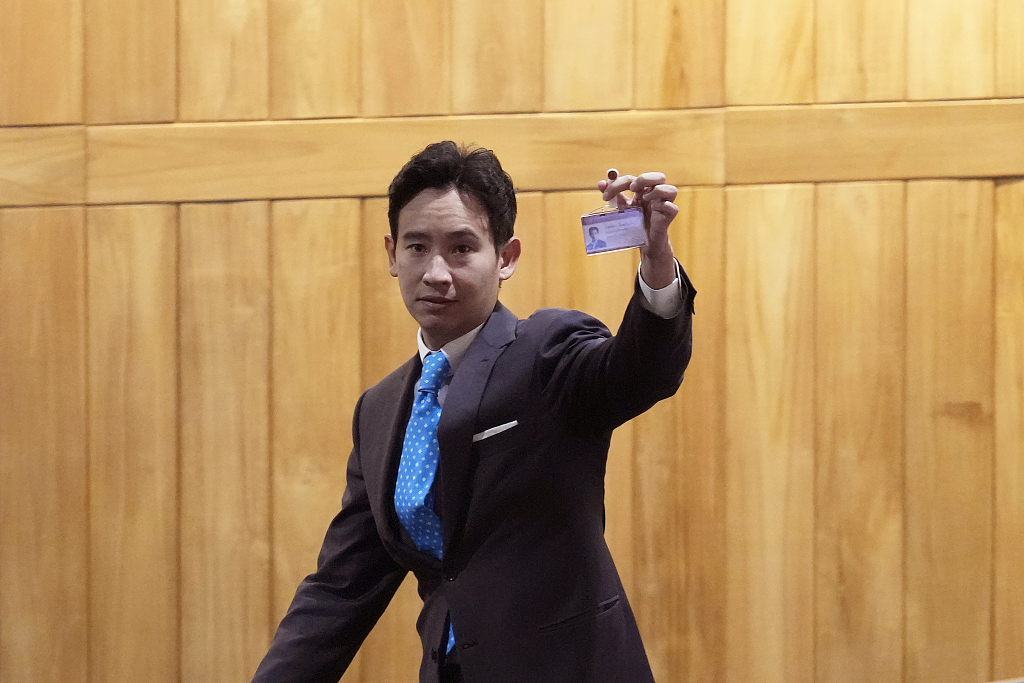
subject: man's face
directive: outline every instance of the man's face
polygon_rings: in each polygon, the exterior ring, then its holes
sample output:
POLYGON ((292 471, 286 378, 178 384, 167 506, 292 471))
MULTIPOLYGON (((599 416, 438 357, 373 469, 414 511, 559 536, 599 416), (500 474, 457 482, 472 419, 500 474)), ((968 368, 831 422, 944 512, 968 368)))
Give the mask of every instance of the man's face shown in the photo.
POLYGON ((513 275, 520 251, 519 239, 513 238, 496 254, 486 214, 472 198, 464 199, 453 189, 427 189, 413 198, 399 213, 397 243, 387 234, 385 241, 392 276, 397 277, 405 305, 422 330, 424 342, 435 351, 484 322, 492 311, 497 299, 499 283, 513 275))

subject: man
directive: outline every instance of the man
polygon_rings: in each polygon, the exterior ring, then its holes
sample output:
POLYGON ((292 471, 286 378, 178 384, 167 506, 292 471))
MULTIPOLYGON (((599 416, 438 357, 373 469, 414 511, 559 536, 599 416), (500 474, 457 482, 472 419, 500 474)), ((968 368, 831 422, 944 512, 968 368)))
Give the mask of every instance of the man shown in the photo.
POLYGON ((355 410, 352 447, 341 511, 330 525, 315 572, 303 581, 254 679, 255 683, 336 683, 409 570, 415 573, 424 605, 416 625, 423 646, 420 683, 651 682, 652 676, 631 610, 604 540, 604 474, 612 429, 676 391, 690 355, 693 288, 674 258, 667 230, 676 213, 675 190, 658 172, 598 183, 606 198, 645 207, 648 237, 637 282, 618 334, 581 312, 547 309, 520 321, 497 301, 499 284, 513 274, 520 254, 520 241, 512 234, 517 209, 512 182, 489 150, 465 150, 447 141, 428 146, 400 170, 389 189, 390 234, 384 238, 390 266, 410 315, 419 323, 418 354, 361 396, 355 410))
POLYGON ((589 228, 589 236, 591 241, 586 246, 586 250, 589 252, 598 249, 604 249, 608 246, 605 241, 599 239, 599 234, 600 230, 596 225, 589 228))

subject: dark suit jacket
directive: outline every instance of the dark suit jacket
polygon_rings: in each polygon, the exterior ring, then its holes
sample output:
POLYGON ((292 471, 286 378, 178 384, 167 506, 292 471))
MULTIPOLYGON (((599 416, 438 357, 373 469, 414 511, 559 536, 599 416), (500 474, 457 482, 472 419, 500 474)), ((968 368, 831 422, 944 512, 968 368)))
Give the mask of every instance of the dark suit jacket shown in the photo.
POLYGON ((499 304, 468 349, 450 383, 439 426, 440 459, 435 487, 435 509, 441 518, 445 542, 443 562, 417 551, 396 517, 393 498, 405 427, 421 365, 417 355, 364 394, 355 409, 353 442, 342 509, 330 525, 315 572, 303 581, 254 679, 255 683, 336 683, 409 570, 416 574, 424 606, 416 625, 424 648, 419 681, 435 683, 446 637, 446 615, 451 612, 464 679, 470 683, 594 683, 653 681, 637 626, 604 539, 604 477, 611 430, 677 390, 691 353, 692 287, 683 275, 689 294, 683 313, 667 321, 642 308, 638 285, 615 338, 602 323, 577 311, 545 309, 521 321, 499 304), (473 443, 473 434, 516 420, 517 426, 473 443))

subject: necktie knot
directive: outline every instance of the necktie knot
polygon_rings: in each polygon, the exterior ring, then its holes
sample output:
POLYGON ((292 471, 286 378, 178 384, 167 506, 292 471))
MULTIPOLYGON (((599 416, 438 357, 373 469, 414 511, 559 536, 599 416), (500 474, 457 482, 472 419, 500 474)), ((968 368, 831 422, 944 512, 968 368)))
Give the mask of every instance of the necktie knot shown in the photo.
POLYGON ((419 391, 431 393, 436 395, 440 388, 448 372, 450 366, 447 357, 441 352, 435 352, 427 355, 424 361, 419 386, 419 391))

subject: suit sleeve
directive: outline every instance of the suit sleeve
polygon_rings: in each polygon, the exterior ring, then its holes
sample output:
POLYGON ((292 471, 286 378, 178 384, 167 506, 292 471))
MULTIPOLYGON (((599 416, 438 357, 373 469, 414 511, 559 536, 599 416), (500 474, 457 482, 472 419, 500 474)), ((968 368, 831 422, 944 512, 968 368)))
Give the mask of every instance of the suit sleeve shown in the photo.
POLYGON ((319 556, 317 570, 302 581, 286 614, 279 626, 269 650, 256 672, 252 683, 338 683, 363 641, 386 608, 407 573, 397 564, 383 546, 370 507, 362 474, 358 433, 360 400, 356 407, 353 434, 354 447, 348 461, 347 482, 341 510, 330 524, 319 556))
POLYGON ((610 430, 640 414, 662 399, 670 397, 678 390, 692 353, 692 319, 695 290, 683 270, 679 268, 685 301, 679 313, 668 319, 660 317, 645 306, 638 279, 634 281, 634 291, 616 335, 612 336, 607 327, 593 318, 576 313, 577 317, 551 327, 549 335, 541 350, 539 367, 545 375, 545 391, 554 401, 567 402, 571 419, 587 428, 610 430))

